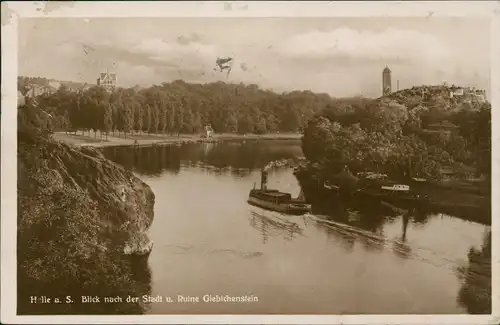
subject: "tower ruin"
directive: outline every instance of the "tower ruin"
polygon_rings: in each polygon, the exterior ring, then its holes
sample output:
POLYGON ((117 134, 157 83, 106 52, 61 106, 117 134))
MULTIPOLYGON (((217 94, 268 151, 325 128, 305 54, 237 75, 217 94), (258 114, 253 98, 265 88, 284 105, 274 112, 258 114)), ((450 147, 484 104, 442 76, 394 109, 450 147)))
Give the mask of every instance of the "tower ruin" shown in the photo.
POLYGON ((383 71, 382 76, 382 84, 383 96, 390 94, 392 91, 391 71, 387 66, 386 66, 383 71))

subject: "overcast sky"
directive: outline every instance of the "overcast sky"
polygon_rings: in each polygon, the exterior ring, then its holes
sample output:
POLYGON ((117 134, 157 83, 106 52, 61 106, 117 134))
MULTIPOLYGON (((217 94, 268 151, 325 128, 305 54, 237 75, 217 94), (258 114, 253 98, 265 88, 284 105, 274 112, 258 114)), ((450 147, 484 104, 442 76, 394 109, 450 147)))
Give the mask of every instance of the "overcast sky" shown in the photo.
POLYGON ((414 85, 447 83, 480 87, 490 92, 490 71, 489 22, 483 19, 465 18, 207 18, 102 18, 96 19, 24 18, 19 21, 19 75, 38 76, 63 80, 95 83, 98 73, 107 69, 117 73, 120 86, 149 85, 181 79, 199 83, 218 81, 252 83, 274 91, 309 90, 340 96, 362 95, 375 98, 381 94, 381 71, 387 64, 392 70, 394 90, 399 78, 401 88, 408 88, 414 85), (227 79, 225 73, 214 71, 216 58, 228 56, 235 58, 232 71, 227 79))

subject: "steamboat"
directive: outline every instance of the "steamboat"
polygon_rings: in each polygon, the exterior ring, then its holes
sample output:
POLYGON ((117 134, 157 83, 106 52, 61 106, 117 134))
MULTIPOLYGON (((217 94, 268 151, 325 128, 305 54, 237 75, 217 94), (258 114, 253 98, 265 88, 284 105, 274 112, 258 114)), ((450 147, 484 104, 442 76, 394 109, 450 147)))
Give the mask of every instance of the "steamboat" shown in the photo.
POLYGON ((259 190, 255 188, 250 190, 248 201, 249 204, 262 208, 282 213, 289 214, 299 215, 307 213, 311 211, 311 205, 306 203, 303 193, 301 192, 297 198, 292 198, 291 193, 282 192, 275 189, 267 189, 267 171, 262 168, 261 175, 261 187, 259 190))

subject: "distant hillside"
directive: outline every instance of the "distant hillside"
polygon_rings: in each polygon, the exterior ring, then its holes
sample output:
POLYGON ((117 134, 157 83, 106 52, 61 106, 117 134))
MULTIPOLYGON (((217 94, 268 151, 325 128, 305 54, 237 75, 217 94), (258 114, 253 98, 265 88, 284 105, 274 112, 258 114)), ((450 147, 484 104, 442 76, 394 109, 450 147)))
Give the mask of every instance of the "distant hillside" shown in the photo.
POLYGON ((89 84, 70 81, 65 81, 40 77, 34 77, 18 76, 18 90, 24 95, 34 86, 38 86, 44 88, 48 88, 56 90, 62 85, 68 88, 73 89, 83 89, 89 84))

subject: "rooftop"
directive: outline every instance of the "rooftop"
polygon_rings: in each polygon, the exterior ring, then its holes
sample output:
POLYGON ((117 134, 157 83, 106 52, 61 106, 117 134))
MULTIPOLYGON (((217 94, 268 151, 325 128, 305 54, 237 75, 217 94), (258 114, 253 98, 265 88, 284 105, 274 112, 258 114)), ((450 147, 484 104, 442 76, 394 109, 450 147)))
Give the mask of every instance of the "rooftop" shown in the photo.
POLYGON ((112 80, 115 80, 116 82, 116 73, 104 72, 105 73, 100 73, 100 79, 104 79, 108 78, 112 80))

